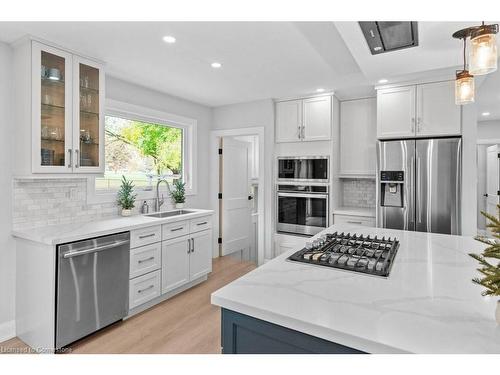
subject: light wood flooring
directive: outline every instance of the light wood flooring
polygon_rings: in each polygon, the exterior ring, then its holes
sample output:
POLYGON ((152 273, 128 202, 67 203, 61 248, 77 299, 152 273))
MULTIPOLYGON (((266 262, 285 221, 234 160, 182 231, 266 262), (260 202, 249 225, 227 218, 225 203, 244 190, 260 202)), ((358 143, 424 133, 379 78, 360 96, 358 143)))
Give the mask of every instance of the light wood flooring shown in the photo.
MULTIPOLYGON (((255 265, 249 262, 243 262, 227 256, 213 260, 213 271, 206 281, 125 321, 117 323, 98 332, 72 345, 70 349, 72 353, 90 353, 101 354, 124 353, 160 353, 177 354, 184 353, 189 354, 220 353, 220 308, 210 304, 210 297, 211 293, 254 269, 255 265)), ((22 352, 28 346, 18 338, 13 339, 0 343, 0 347, 18 349, 22 352)))

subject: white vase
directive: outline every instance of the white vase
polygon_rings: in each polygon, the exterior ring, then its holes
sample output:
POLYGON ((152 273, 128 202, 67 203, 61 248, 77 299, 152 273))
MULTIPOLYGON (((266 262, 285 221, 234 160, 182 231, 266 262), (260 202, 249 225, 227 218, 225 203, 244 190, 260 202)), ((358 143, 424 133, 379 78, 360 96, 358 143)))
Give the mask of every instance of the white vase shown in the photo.
POLYGON ((121 214, 122 216, 126 217, 131 216, 132 210, 130 209, 122 209, 121 214))
POLYGON ((180 209, 184 208, 184 203, 176 203, 175 205, 176 209, 180 209))
POLYGON ((497 324, 500 325, 500 299, 498 302, 497 300, 497 305, 495 315, 497 324))

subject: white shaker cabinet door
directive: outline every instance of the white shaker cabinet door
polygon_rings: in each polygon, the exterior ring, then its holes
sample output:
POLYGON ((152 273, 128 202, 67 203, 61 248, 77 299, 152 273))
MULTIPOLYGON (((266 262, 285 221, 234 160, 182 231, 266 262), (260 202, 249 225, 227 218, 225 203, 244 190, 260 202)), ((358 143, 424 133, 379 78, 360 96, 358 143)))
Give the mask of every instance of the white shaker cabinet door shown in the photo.
POLYGON ((417 88, 417 121, 416 130, 417 136, 436 136, 461 135, 461 107, 455 104, 455 92, 454 81, 447 81, 418 85, 417 88))
POLYGON ((309 141, 330 140, 332 131, 332 100, 331 96, 323 96, 321 97, 316 97, 303 100, 303 122, 302 137, 304 141, 309 141))
POLYGON ((377 93, 377 138, 402 138, 415 136, 415 126, 416 86, 405 86, 396 88, 380 89, 377 93))
POLYGON ((189 266, 190 236, 184 236, 171 240, 162 242, 162 294, 177 288, 189 282, 189 266))
POLYGON ((369 98, 365 99, 342 101, 340 109, 340 175, 345 176, 374 176, 376 168, 375 164, 376 156, 376 98, 369 98))
POLYGON ((189 262, 189 268, 190 280, 196 279, 211 272, 212 268, 212 231, 210 230, 203 231, 191 234, 191 250, 189 262))
POLYGON ((290 100, 292 101, 276 102, 276 142, 297 142, 301 140, 302 112, 302 100, 290 100))

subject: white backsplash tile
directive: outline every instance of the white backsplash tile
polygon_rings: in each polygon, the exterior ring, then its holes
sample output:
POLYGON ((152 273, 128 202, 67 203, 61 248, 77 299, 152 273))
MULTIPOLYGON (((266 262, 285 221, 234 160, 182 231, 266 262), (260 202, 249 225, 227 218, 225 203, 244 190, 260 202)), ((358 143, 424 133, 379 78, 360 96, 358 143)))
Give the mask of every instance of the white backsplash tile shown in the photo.
MULTIPOLYGON (((14 202, 12 212, 14 230, 51 225, 85 222, 115 217, 120 215, 120 209, 116 202, 102 203, 87 203, 87 180, 83 178, 65 179, 13 179, 13 194, 14 202)), ((144 199, 137 200, 132 213, 138 213, 144 199)), ((172 209, 173 206, 166 196, 165 203, 162 207, 163 210, 172 209)), ((148 200, 151 209, 153 201, 148 200)))
POLYGON ((367 179, 343 179, 342 182, 343 202, 343 206, 354 207, 362 207, 371 208, 375 207, 376 199, 375 195, 376 193, 376 189, 375 180, 367 179))

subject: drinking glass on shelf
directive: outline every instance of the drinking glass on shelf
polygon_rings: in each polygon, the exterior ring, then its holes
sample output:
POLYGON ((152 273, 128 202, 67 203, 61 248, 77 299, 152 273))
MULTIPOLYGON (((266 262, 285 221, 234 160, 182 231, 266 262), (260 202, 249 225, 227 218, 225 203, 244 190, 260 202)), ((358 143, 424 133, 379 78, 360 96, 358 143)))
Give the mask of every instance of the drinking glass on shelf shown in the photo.
POLYGON ((91 111, 92 103, 92 96, 89 92, 89 94, 87 94, 87 98, 86 103, 88 111, 91 111))
POLYGON ((49 138, 49 129, 47 125, 43 125, 41 129, 41 135, 43 139, 45 139, 49 138))
POLYGON ((51 103, 51 96, 49 94, 45 94, 43 100, 43 104, 50 105, 51 103))
POLYGON ((84 76, 83 81, 83 86, 84 88, 88 88, 89 86, 89 78, 88 76, 84 76))

